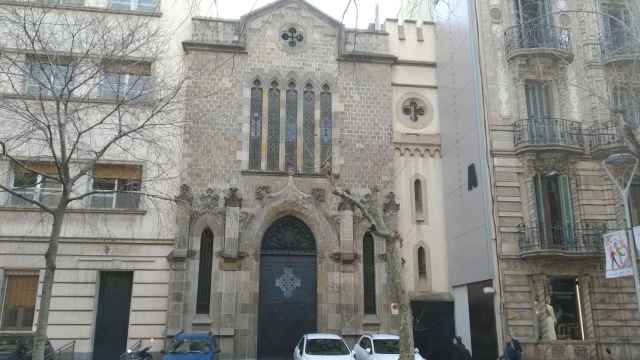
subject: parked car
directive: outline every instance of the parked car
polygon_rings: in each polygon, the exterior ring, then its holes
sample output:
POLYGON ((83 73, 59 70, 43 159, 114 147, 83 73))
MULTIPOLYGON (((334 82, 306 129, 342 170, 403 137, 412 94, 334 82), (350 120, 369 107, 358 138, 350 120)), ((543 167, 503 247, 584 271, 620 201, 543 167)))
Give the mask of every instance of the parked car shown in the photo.
MULTIPOLYGON (((33 343, 34 337, 30 332, 29 334, 4 334, 0 335, 0 360, 31 360, 32 358, 33 343)), ((51 360, 55 358, 55 352, 49 340, 47 340, 45 350, 45 360, 51 360)))
POLYGON ((343 339, 339 335, 329 334, 314 333, 312 334, 307 334, 301 337, 294 350, 293 355, 293 360, 353 360, 353 354, 343 339))
MULTIPOLYGON (((397 360, 399 357, 399 336, 387 334, 364 334, 354 346, 353 352, 356 360, 397 360)), ((425 360, 420 354, 417 348, 415 350, 415 360, 425 360)))
POLYGON ((164 355, 162 360, 215 360, 220 350, 217 340, 211 333, 203 332, 179 332, 168 344, 166 351, 161 351, 164 355))

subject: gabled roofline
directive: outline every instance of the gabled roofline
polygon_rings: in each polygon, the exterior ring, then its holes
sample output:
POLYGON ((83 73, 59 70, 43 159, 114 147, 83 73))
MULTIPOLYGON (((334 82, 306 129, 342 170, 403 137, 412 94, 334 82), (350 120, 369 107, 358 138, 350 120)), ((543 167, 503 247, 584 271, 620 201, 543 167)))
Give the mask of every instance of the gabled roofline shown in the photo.
POLYGON ((265 13, 270 11, 281 7, 286 5, 290 3, 297 2, 301 3, 307 7, 321 18, 328 22, 333 26, 339 28, 343 27, 341 23, 329 15, 325 13, 316 7, 304 0, 279 0, 254 10, 244 15, 240 19, 240 23, 246 23, 250 20, 265 13))

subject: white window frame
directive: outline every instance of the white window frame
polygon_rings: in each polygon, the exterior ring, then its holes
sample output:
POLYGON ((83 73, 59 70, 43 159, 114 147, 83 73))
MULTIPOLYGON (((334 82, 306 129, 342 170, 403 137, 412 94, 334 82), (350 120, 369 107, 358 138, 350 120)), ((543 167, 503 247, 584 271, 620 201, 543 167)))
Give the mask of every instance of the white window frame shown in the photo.
POLYGON ((159 7, 159 0, 149 0, 153 3, 149 6, 145 6, 144 3, 148 0, 110 0, 110 8, 114 10, 130 10, 135 11, 156 12, 159 7))
MULTIPOLYGON (((12 172, 11 185, 12 190, 19 193, 24 196, 40 202, 43 195, 54 195, 62 192, 62 184, 60 184, 60 188, 47 188, 43 186, 45 178, 42 174, 36 174, 36 183, 34 187, 15 187, 16 173, 15 167, 12 172)), ((25 205, 29 207, 37 206, 35 204, 31 204, 9 193, 9 195, 6 202, 9 207, 25 207, 13 202, 17 201, 21 203, 26 203, 25 205)), ((51 204, 43 204, 49 206, 51 204)))
MULTIPOLYGON (((68 68, 64 70, 64 75, 69 74, 69 69, 74 66, 71 64, 59 64, 37 61, 29 62, 29 75, 26 80, 24 90, 27 95, 38 96, 36 95, 57 96, 67 82, 66 78, 57 80, 62 82, 61 86, 58 90, 56 83, 55 75, 61 76, 60 71, 64 68, 68 68), (51 70, 48 74, 45 69, 44 75, 50 77, 44 80, 56 86, 55 89, 51 89, 43 88, 34 74, 34 70, 42 73, 43 68, 51 68, 54 67, 58 68, 55 72, 51 70), (52 93, 53 90, 56 93, 52 93)), ((68 87, 67 85, 67 90, 68 92, 73 85, 73 80, 72 78, 68 87)))
POLYGON ((112 99, 128 99, 136 101, 141 101, 145 100, 149 97, 148 93, 151 87, 151 75, 138 75, 121 72, 105 72, 102 76, 102 81, 99 88, 99 93, 100 97, 112 99), (138 81, 142 81, 143 86, 147 84, 147 88, 143 88, 143 93, 132 93, 131 82, 138 84, 136 82, 131 80, 134 76, 139 78, 138 81), (117 85, 117 89, 113 89, 112 83, 108 79, 108 75, 118 76, 120 81, 117 85))
POLYGON ((5 269, 0 269, 0 332, 16 332, 14 333, 30 332, 32 331, 33 325, 37 320, 35 316, 37 314, 36 309, 38 306, 38 294, 40 290, 40 274, 38 271, 27 269, 28 270, 5 269), (34 317, 30 328, 20 329, 7 329, 3 328, 3 324, 7 297, 8 277, 17 275, 10 273, 23 272, 26 274, 30 272, 30 276, 34 276, 37 278, 35 303, 34 310, 34 317))
MULTIPOLYGON (((93 194, 89 197, 88 207, 94 209, 121 209, 123 210, 140 209, 140 197, 138 198, 138 202, 136 207, 128 208, 122 208, 117 206, 118 195, 126 195, 135 193, 141 195, 142 191, 131 192, 125 193, 120 193, 116 192, 120 183, 123 179, 119 179, 115 178, 110 180, 114 180, 114 190, 95 190, 94 186, 96 178, 92 176, 90 183, 90 191, 95 191, 99 193, 93 194), (111 197, 111 207, 97 207, 93 206, 93 197, 111 197), (100 192, 104 192, 104 194, 100 194, 100 192)), ((140 183, 140 187, 142 190, 142 179, 137 179, 140 183)))

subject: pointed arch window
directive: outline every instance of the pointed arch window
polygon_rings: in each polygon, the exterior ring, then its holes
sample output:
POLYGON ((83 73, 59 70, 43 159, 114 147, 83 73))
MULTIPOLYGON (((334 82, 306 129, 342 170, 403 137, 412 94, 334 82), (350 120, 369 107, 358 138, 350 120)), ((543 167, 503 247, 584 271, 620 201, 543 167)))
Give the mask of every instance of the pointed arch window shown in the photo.
POLYGON ((303 173, 314 173, 315 151, 315 94, 311 83, 306 84, 303 96, 303 173))
POLYGON ((376 314, 376 300, 375 277, 375 248, 374 239, 371 233, 367 232, 363 239, 363 277, 364 299, 364 314, 376 314))
POLYGON ((331 159, 332 151, 332 97, 329 85, 325 83, 322 88, 320 106, 320 120, 321 118, 320 127, 320 144, 321 164, 321 169, 327 168, 331 168, 332 158, 331 159))
POLYGON ((250 120, 250 138, 249 161, 249 169, 258 170, 261 168, 261 150, 262 128, 262 114, 263 90, 260 80, 256 79, 253 84, 251 91, 250 120))
POLYGON ((421 222, 425 220, 424 210, 423 197, 423 187, 421 179, 415 179, 413 184, 415 215, 416 221, 421 222))
POLYGON ((298 105, 298 93, 295 82, 291 81, 288 85, 288 88, 286 94, 286 131, 285 154, 285 170, 297 170, 297 127, 298 105))
POLYGON ((196 314, 209 314, 210 308, 210 296, 211 290, 212 270, 213 248, 213 241, 214 237, 212 231, 208 228, 206 228, 201 235, 200 247, 199 264, 197 289, 196 310, 196 314))
POLYGON ((280 134, 280 91, 278 81, 273 81, 269 90, 268 109, 268 136, 267 140, 268 144, 267 151, 267 170, 279 170, 280 165, 279 162, 280 134))
POLYGON ((427 271, 426 264, 426 255, 424 247, 423 248, 422 246, 418 248, 418 276, 421 280, 422 279, 426 278, 427 271))

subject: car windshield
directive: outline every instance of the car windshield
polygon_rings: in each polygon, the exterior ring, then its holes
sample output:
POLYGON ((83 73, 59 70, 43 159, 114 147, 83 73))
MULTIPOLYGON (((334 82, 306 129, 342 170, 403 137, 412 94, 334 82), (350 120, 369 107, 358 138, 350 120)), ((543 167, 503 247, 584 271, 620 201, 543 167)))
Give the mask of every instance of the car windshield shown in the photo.
POLYGON ((305 352, 310 355, 348 355, 349 351, 346 345, 342 340, 338 339, 308 339, 306 342, 305 352))
POLYGON ((175 340, 170 343, 168 353, 205 353, 210 351, 209 342, 205 339, 182 339, 180 340, 175 340))
POLYGON ((375 353, 382 354, 399 354, 399 341, 396 339, 378 339, 373 341, 375 353))

